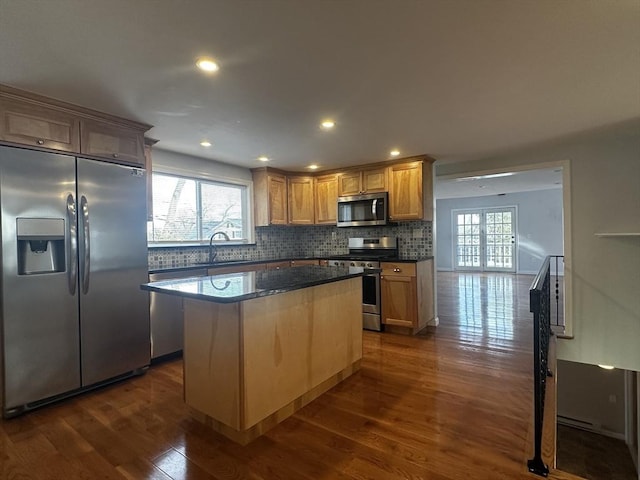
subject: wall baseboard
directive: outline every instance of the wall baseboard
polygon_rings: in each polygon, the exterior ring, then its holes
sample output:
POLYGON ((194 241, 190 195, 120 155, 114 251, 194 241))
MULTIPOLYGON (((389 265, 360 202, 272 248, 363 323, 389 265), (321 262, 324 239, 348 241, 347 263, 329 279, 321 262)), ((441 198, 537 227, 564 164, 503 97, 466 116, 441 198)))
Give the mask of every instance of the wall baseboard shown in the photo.
POLYGON ((620 440, 625 441, 625 437, 624 433, 614 432, 603 428, 588 421, 566 417, 559 415, 557 417, 557 423, 561 425, 567 426, 583 430, 593 433, 609 437, 620 440))

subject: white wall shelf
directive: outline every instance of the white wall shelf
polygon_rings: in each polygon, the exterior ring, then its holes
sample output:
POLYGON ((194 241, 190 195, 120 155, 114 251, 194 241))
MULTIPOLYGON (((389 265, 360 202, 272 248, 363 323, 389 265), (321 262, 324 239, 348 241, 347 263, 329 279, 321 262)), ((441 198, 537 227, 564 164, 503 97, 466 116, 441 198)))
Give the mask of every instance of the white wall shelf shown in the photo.
POLYGON ((640 232, 605 232, 601 233, 595 233, 594 235, 597 237, 640 237, 640 232))

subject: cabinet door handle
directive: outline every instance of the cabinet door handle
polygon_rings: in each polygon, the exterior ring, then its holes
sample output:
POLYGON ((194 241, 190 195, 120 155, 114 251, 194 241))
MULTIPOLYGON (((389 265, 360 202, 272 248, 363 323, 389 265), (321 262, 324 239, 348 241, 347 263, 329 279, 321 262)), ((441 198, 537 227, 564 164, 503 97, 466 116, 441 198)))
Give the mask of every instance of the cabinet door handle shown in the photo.
POLYGON ((39 139, 35 142, 39 145, 43 145, 44 144, 44 140, 40 139, 39 139))
POLYGON ((112 154, 113 158, 118 158, 119 155, 117 153, 113 153, 115 154, 112 154))

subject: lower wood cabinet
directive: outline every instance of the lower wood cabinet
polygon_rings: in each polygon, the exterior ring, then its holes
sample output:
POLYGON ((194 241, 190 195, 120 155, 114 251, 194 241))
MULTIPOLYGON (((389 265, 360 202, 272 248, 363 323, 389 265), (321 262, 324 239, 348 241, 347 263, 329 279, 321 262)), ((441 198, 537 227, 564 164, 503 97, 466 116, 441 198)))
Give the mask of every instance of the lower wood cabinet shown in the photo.
POLYGON ((387 331, 399 333, 414 334, 421 330, 434 320, 434 296, 433 273, 433 259, 417 262, 418 263, 381 262, 381 287, 382 321, 387 331))
POLYGON ((265 264, 267 270, 287 268, 291 266, 291 265, 290 261, 280 261, 276 262, 270 262, 265 264))
POLYGON ((289 263, 291 267, 296 267, 310 265, 316 266, 320 265, 318 260, 310 259, 304 259, 300 260, 293 260, 289 263))

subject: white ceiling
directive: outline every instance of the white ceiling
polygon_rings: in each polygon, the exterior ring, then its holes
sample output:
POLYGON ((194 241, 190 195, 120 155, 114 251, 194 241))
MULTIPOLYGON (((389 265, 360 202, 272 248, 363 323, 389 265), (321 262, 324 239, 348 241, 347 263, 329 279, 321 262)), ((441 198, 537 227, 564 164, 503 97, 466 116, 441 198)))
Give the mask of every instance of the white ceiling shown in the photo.
POLYGON ((437 177, 434 194, 436 199, 442 199, 485 196, 540 190, 559 189, 563 187, 562 180, 562 168, 552 168, 548 169, 541 169, 521 171, 505 172, 511 175, 495 177, 491 174, 461 177, 437 177))
POLYGON ((161 148, 248 167, 261 166, 255 157, 267 154, 275 167, 301 170, 314 161, 323 169, 386 160, 391 147, 398 147, 404 156, 427 153, 442 162, 471 160, 640 117, 640 2, 636 0, 341 0, 0 0, 0 82, 74 103, 155 125, 148 135, 159 139, 161 148), (222 66, 218 74, 206 76, 193 67, 196 57, 211 54, 222 66), (317 126, 327 116, 338 122, 334 132, 322 132, 317 126), (204 137, 214 143, 208 150, 198 144, 204 137))

